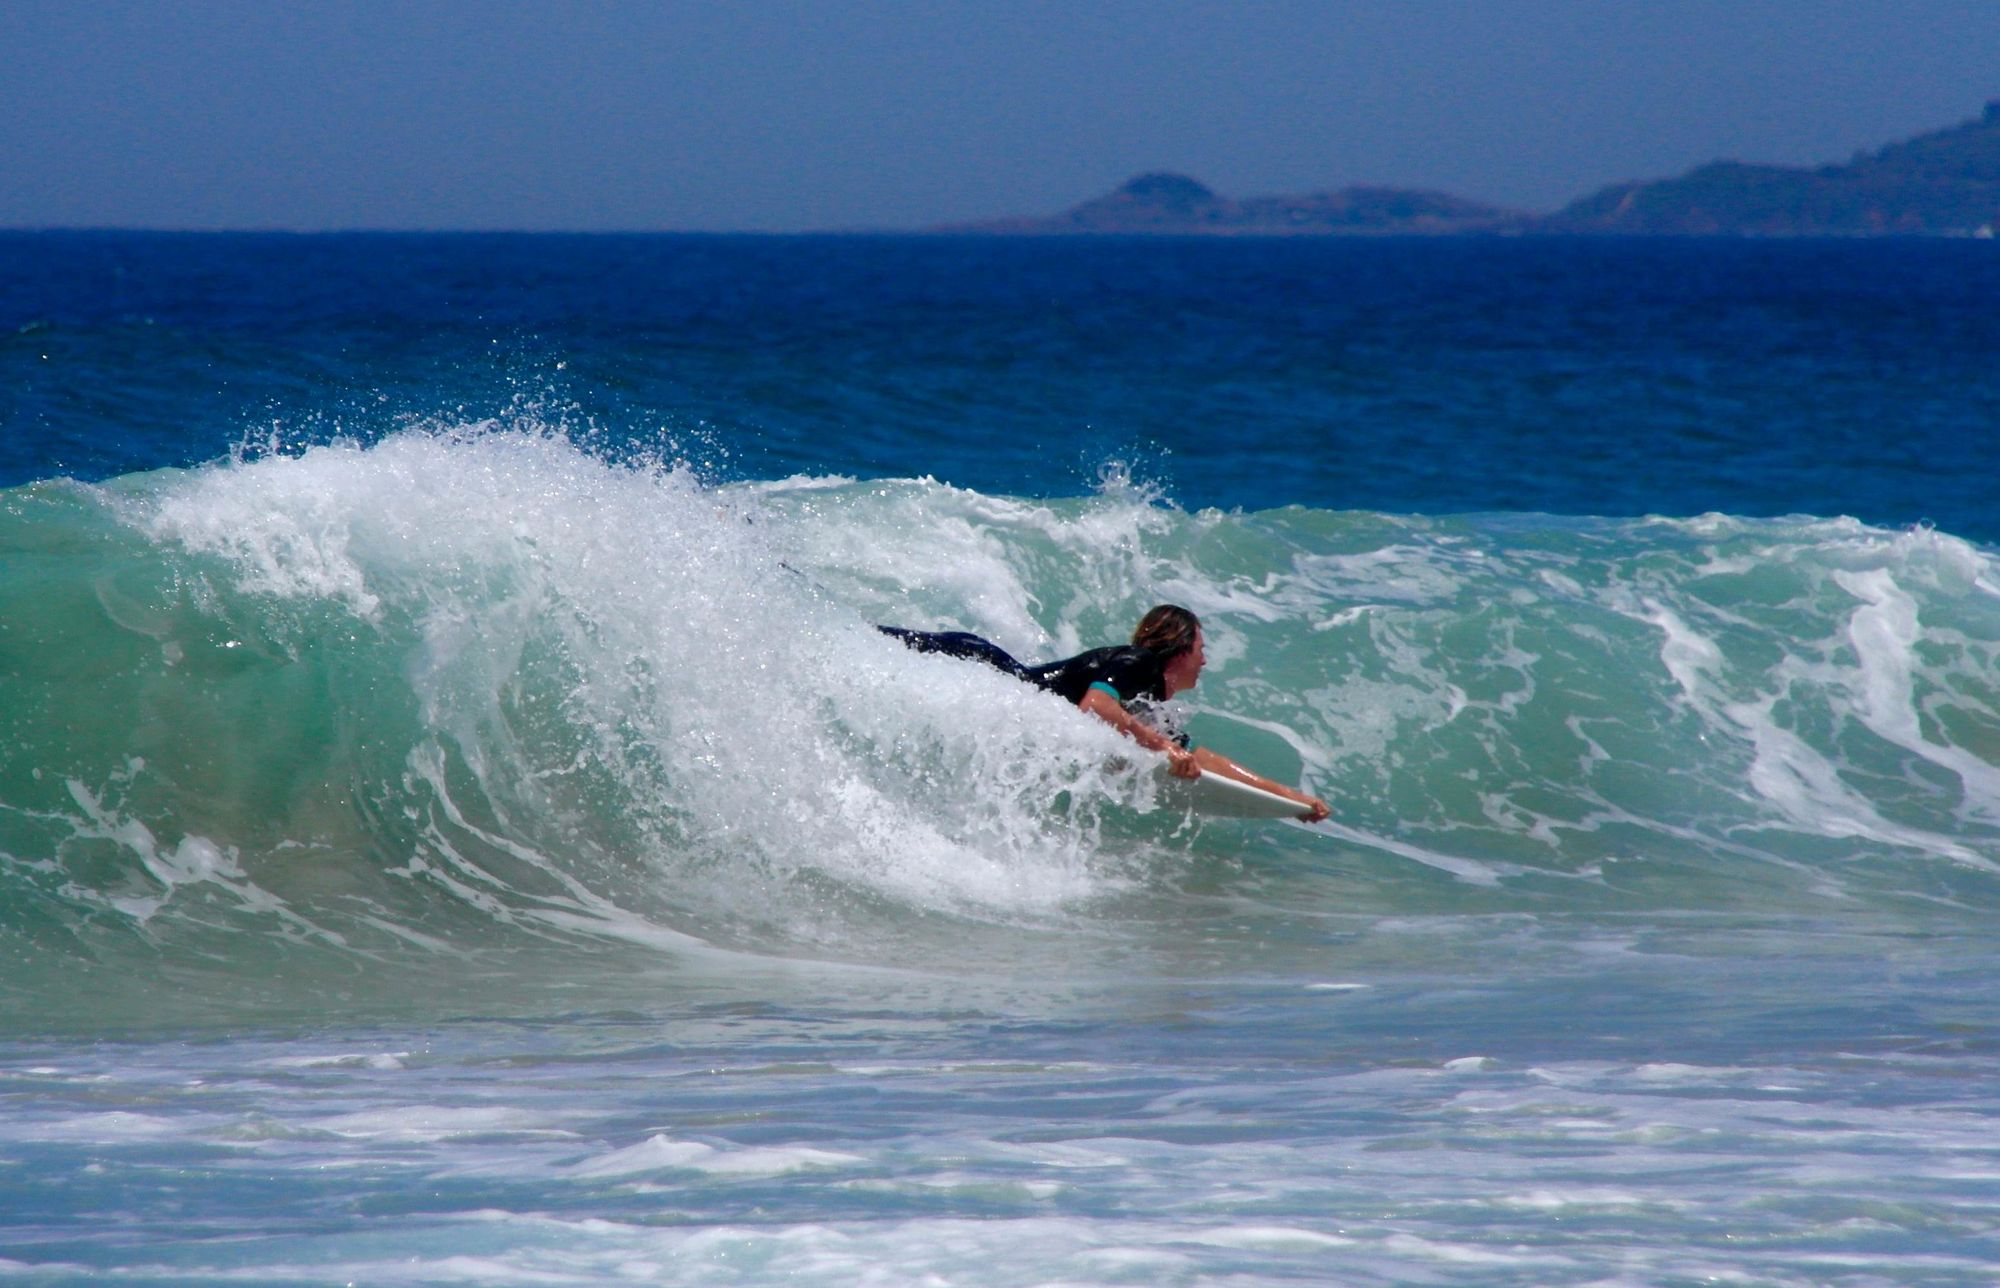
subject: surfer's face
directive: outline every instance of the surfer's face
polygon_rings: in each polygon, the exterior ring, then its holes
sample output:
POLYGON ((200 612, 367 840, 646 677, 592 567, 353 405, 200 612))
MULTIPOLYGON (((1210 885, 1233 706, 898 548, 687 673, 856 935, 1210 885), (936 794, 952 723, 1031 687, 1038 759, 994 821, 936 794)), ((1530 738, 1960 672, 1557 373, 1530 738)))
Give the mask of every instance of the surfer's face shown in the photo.
POLYGON ((1194 687, 1205 663, 1204 640, 1198 627, 1192 647, 1169 661, 1162 672, 1168 696, 1194 687))

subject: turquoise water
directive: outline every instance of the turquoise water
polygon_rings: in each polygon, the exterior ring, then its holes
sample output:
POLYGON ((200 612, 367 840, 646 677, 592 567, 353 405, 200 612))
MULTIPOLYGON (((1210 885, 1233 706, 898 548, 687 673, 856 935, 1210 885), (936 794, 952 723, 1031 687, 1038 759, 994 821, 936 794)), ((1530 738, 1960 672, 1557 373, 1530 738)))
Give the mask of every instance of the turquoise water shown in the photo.
MULTIPOLYGON (((901 426, 967 359, 896 354, 792 422, 768 385, 717 372, 742 319, 725 308, 691 369, 738 397, 732 422, 617 420, 663 391, 640 380, 524 397, 516 363, 438 357, 491 312, 438 307, 431 348, 370 350, 355 331, 408 323, 372 286, 339 311, 275 289, 305 321, 180 296, 173 336, 47 309, 48 325, 103 385, 17 382, 8 424, 45 445, 0 512, 0 1278, 158 1283, 1989 1283, 1998 1261, 1993 907, 2000 892, 2000 565, 1980 529, 1879 521, 1914 475, 1891 476, 1851 517, 1797 513, 1784 469, 1746 511, 1350 505, 1182 444, 1061 458, 1036 489, 979 485, 1026 444, 901 426), (902 650, 872 624, 971 628, 1034 660, 1115 638, 1159 599, 1202 614, 1211 664, 1182 704, 1194 736, 1333 801, 1327 826, 1196 821, 1163 806, 1116 736, 996 672, 902 650), (936 470, 869 470, 870 440, 820 436, 864 404, 885 408, 883 438, 936 470), (131 338, 211 356, 116 375, 131 338), (269 421, 216 413, 256 370, 269 421), (105 470, 63 463, 94 415, 105 470), (1256 476, 1268 504, 1210 503, 1256 476)), ((1113 274, 1100 312, 1045 327, 1009 371, 1011 416, 1101 360, 1107 387, 1137 387, 1141 370, 1086 340, 1138 290, 1113 274)), ((1220 323, 1215 281, 1191 274, 1186 315, 1208 318, 1160 379, 1201 389, 1216 357, 1280 346, 1265 319, 1220 323)), ((1855 418, 1877 415, 1896 382, 1933 385, 1917 428, 1977 420, 1984 395, 1935 384, 1949 347, 1893 347, 1855 418)), ((740 360, 806 386, 869 327, 807 343, 780 317, 740 360)), ((666 361, 663 333, 628 320, 593 337, 551 326, 579 365, 666 361)), ((1322 405, 1325 384, 1272 363, 1246 449, 1322 405)), ((1616 438, 1632 495, 1681 499, 1672 442, 1616 438)), ((1842 343, 1815 350, 1816 318, 1767 342, 1846 381, 1867 365, 1842 343)), ((1915 277, 1892 301, 1903 337, 1953 315, 1915 277)), ((1831 435, 1816 487, 1865 493, 1870 472, 1831 435)), ((1587 494, 1602 466, 1553 455, 1536 489, 1587 494)), ((929 286, 976 338, 1005 303, 929 286)), ((1977 501, 1984 481, 1934 464, 1940 496, 1977 501)), ((919 289, 898 278, 875 315, 886 334, 919 289)), ((1514 389, 1527 400, 1549 351, 1525 344, 1514 389)))

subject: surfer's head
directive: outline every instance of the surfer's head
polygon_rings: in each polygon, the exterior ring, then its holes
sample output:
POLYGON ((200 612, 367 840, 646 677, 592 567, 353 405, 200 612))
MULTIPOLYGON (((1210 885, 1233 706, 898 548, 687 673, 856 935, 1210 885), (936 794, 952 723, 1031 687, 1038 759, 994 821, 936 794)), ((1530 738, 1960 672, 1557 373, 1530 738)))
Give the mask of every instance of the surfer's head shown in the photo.
POLYGON ((1164 604, 1153 608, 1144 616, 1133 634, 1132 643, 1162 657, 1166 663, 1164 674, 1168 695, 1193 687, 1205 662, 1205 653, 1199 619, 1189 610, 1178 605, 1164 604))
POLYGON ((1149 610, 1142 619, 1133 633, 1131 643, 1170 659, 1195 647, 1200 631, 1199 619, 1189 610, 1174 604, 1160 604, 1149 610))

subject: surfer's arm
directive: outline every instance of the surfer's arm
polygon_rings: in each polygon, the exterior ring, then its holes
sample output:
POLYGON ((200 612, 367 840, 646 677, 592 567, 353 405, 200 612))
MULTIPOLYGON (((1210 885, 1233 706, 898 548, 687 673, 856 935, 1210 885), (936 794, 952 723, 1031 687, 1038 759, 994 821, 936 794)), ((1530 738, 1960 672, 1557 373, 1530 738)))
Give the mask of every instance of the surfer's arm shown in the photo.
POLYGON ((1195 756, 1156 729, 1131 714, 1105 689, 1093 687, 1086 691, 1078 703, 1080 709, 1099 718, 1146 749, 1165 754, 1169 761, 1170 772, 1178 777, 1192 779, 1199 776, 1201 769, 1195 756))
POLYGON ((1304 808, 1299 819, 1309 822, 1320 822, 1329 816, 1330 808, 1324 801, 1257 774, 1227 757, 1206 748, 1193 748, 1192 755, 1201 770, 1236 780, 1300 804, 1304 808))

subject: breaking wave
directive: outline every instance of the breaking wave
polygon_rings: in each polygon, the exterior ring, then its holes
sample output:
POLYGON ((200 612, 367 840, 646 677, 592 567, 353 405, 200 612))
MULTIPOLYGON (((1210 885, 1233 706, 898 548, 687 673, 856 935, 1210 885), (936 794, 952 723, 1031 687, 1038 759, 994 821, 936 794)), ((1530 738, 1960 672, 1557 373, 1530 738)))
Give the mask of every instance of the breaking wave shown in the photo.
POLYGON ((560 975, 582 961, 827 958, 856 962, 940 963, 978 936, 1084 932, 1239 888, 1300 911, 1401 916, 1468 907, 1588 916, 1639 907, 1791 909, 1804 899, 1938 916, 1990 906, 2000 871, 2000 575, 1990 551, 1935 530, 1887 531, 1840 519, 1445 517, 1316 511, 1183 512, 1111 469, 1096 496, 1051 501, 986 495, 933 481, 801 478, 714 487, 682 467, 609 462, 559 435, 483 424, 85 485, 50 481, 0 495, 0 927, 18 967, 0 989, 9 1005, 192 988, 342 990, 484 977, 498 960, 560 975), (1194 822, 1158 805, 1119 739, 1051 698, 978 667, 900 649, 871 623, 974 629, 1035 660, 1122 638, 1146 605, 1183 602, 1205 618, 1211 665, 1186 705, 1195 736, 1336 803, 1329 828, 1194 822))

